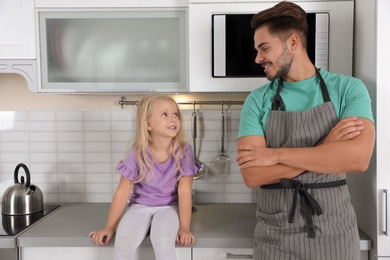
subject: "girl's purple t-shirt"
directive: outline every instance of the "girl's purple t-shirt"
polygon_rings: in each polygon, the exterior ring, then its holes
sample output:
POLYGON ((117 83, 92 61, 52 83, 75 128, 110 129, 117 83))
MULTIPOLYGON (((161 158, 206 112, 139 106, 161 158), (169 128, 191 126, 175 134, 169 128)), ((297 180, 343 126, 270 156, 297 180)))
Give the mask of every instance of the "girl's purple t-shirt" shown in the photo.
MULTIPOLYGON (((133 192, 129 200, 129 204, 135 203, 150 206, 178 205, 178 184, 177 180, 180 174, 179 171, 175 170, 177 167, 173 156, 164 163, 154 162, 154 178, 149 180, 146 178, 140 182, 135 183, 134 186, 133 192)), ((131 181, 135 181, 139 171, 139 167, 136 156, 136 149, 133 147, 126 158, 118 163, 116 170, 123 176, 131 181)), ((180 163, 183 171, 182 176, 193 176, 199 169, 198 164, 194 161, 191 146, 187 143, 184 150, 184 156, 181 158, 180 163)), ((149 152, 146 153, 150 156, 149 152)))

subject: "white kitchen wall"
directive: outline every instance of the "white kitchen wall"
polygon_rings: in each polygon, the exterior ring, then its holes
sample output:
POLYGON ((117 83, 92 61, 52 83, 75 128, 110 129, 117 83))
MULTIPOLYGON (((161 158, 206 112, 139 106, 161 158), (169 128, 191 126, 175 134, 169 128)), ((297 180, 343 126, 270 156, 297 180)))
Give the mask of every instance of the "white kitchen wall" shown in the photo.
MULTIPOLYGON (((135 106, 129 106, 125 109, 107 110, 15 111, 0 111, 0 194, 2 195, 5 189, 15 183, 13 178, 15 168, 18 163, 25 163, 29 168, 31 175, 31 182, 41 188, 46 203, 101 202, 110 202, 120 177, 114 170, 115 163, 123 158, 130 145, 135 129, 135 106)), ((206 110, 198 109, 198 125, 197 144, 198 158, 206 164, 207 171, 204 177, 195 181, 193 187, 197 194, 195 203, 251 203, 257 201, 257 190, 247 188, 244 184, 239 170, 235 162, 236 152, 236 138, 238 130, 240 109, 226 109, 226 122, 225 149, 231 160, 231 176, 224 178, 218 178, 213 176, 212 162, 220 150, 220 109, 210 109, 206 110)), ((184 118, 184 128, 188 141, 192 146, 191 131, 191 118, 192 110, 183 110, 184 118)), ((23 168, 19 169, 19 178, 24 175, 23 168)))

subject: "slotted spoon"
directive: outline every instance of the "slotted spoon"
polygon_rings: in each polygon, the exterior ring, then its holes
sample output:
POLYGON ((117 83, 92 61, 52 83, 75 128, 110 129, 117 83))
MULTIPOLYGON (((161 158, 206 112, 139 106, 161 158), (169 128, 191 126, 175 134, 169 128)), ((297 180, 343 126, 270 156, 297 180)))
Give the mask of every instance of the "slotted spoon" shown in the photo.
POLYGON ((221 130, 221 150, 219 154, 214 160, 214 168, 215 172, 214 173, 216 177, 226 177, 230 176, 230 159, 227 155, 224 148, 224 144, 225 126, 225 116, 223 108, 223 101, 222 103, 221 124, 220 128, 221 130))

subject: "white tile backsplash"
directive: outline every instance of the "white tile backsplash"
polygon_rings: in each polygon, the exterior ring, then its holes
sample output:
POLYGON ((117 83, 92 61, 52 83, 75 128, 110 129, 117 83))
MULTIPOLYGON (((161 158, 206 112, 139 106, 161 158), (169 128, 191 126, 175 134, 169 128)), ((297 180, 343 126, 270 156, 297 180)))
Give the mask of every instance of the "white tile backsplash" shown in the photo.
POLYGON ((29 146, 27 142, 6 142, 2 141, 4 142, 0 142, 0 151, 14 152, 27 151, 29 146))
POLYGON ((88 112, 84 112, 84 121, 90 121, 94 122, 103 121, 109 121, 111 118, 111 112, 107 111, 86 111, 88 112))
POLYGON ((79 153, 73 152, 71 153, 57 153, 57 161, 60 162, 78 162, 78 163, 86 161, 84 159, 84 153, 79 153))
POLYGON ((58 141, 58 133, 54 132, 46 132, 46 129, 45 131, 35 132, 31 132, 28 134, 28 138, 27 143, 32 142, 54 142, 58 141))
POLYGON ((109 132, 87 132, 89 133, 85 133, 84 138, 85 142, 94 142, 98 141, 103 142, 111 142, 111 133, 109 132))
POLYGON ((84 131, 89 132, 106 132, 111 131, 111 122, 109 121, 84 121, 84 131))
MULTIPOLYGON (((27 122, 23 121, 15 121, 9 120, 2 118, 0 125, 0 130, 3 131, 13 131, 13 132, 17 131, 21 131, 25 132, 27 129, 27 122)), ((0 113, 0 117, 1 119, 1 115, 0 113)))
POLYGON ((56 143, 57 151, 58 152, 84 152, 84 146, 82 142, 72 142, 74 141, 68 142, 64 142, 60 141, 56 143))
POLYGON ((28 117, 30 122, 37 121, 55 121, 56 112, 54 111, 32 111, 28 112, 28 117))
POLYGON ((93 173, 95 174, 86 174, 85 179, 86 183, 90 184, 103 183, 111 183, 112 179, 110 175, 104 174, 99 174, 93 173))
POLYGON ((40 132, 44 131, 49 132, 55 132, 56 130, 56 125, 54 121, 53 122, 45 121, 30 121, 28 127, 30 132, 40 132))
MULTIPOLYGON (((101 202, 110 202, 121 176, 114 171, 116 162, 123 159, 133 140, 135 132, 135 116, 136 112, 133 105, 124 110, 104 111, 97 110, 81 111, 0 111, 0 196, 13 182, 14 169, 18 163, 25 163, 29 168, 31 175, 31 182, 40 187, 44 194, 46 203, 101 202)), ((256 190, 248 188, 244 185, 239 169, 235 163, 236 151, 236 141, 239 125, 240 110, 225 110, 226 121, 225 148, 227 154, 231 159, 231 176, 224 178, 218 178, 213 176, 213 160, 219 154, 221 147, 220 122, 221 110, 196 110, 198 118, 197 147, 197 157, 205 164, 206 172, 202 179, 194 181, 193 187, 197 194, 195 203, 249 203, 257 201, 256 190)), ((183 127, 188 142, 192 145, 191 132, 191 122, 192 110, 183 110, 183 127)), ((23 175, 22 168, 19 172, 19 177, 23 175)))
POLYGON ((70 184, 75 183, 75 184, 79 183, 83 183, 86 181, 88 181, 88 177, 87 179, 82 172, 78 173, 59 173, 58 176, 58 183, 65 184, 63 183, 70 184))
POLYGON ((26 131, 17 131, 13 132, 7 131, 2 131, 0 137, 0 142, 27 142, 28 140, 28 132, 26 131))
POLYGON ((51 152, 55 153, 57 149, 56 143, 54 142, 30 142, 29 147, 30 147, 30 151, 31 153, 46 152, 51 152))
POLYGON ((57 137, 57 141, 69 142, 70 141, 80 142, 83 143, 84 139, 84 133, 82 132, 58 132, 56 133, 55 133, 57 137))
POLYGON ((16 163, 15 166, 16 168, 17 163, 19 163, 21 161, 28 161, 30 160, 29 153, 27 152, 1 152, 0 155, 1 162, 16 163))
POLYGON ((56 125, 57 129, 57 131, 66 132, 83 131, 83 122, 77 121, 58 121, 56 125))
POLYGON ((85 152, 111 152, 111 143, 109 142, 101 142, 95 141, 97 142, 85 142, 85 152))
POLYGON ((60 111, 56 112, 56 118, 58 122, 63 121, 83 121, 83 112, 81 111, 60 111))
POLYGON ((30 162, 49 162, 54 163, 58 160, 57 159, 56 153, 48 152, 47 153, 41 152, 43 153, 30 152, 30 162))

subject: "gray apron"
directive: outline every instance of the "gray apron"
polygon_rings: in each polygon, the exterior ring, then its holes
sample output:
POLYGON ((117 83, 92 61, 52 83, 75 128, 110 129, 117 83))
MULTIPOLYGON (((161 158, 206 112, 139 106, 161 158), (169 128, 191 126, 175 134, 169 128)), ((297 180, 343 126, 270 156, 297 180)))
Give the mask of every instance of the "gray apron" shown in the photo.
MULTIPOLYGON (((258 222, 255 229, 254 259, 271 260, 359 260, 359 240, 356 216, 350 201, 350 195, 345 181, 346 173, 334 174, 322 174, 307 171, 292 179, 282 179, 280 183, 260 186, 257 213, 258 222)), ((291 112, 285 111, 283 101, 280 95, 283 85, 282 79, 280 79, 266 127, 266 137, 267 147, 313 147, 323 142, 329 132, 337 123, 337 117, 324 81, 317 69, 317 76, 320 82, 324 103, 306 111, 300 112, 291 112)))

